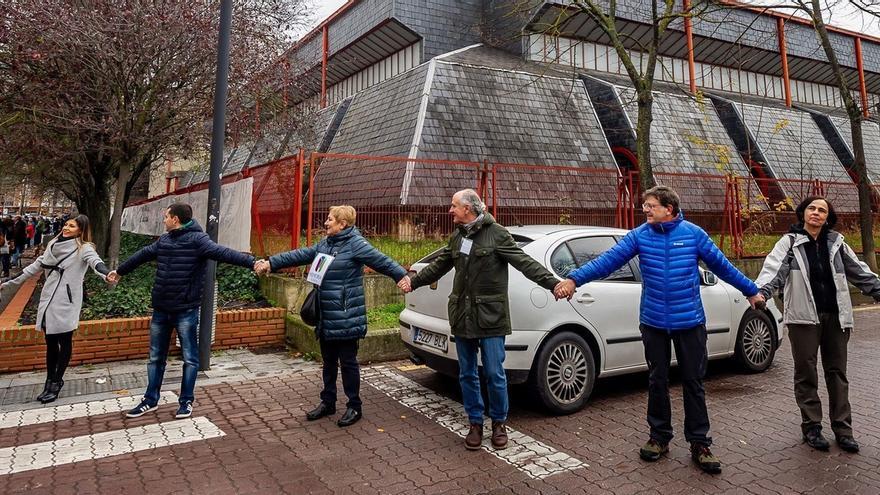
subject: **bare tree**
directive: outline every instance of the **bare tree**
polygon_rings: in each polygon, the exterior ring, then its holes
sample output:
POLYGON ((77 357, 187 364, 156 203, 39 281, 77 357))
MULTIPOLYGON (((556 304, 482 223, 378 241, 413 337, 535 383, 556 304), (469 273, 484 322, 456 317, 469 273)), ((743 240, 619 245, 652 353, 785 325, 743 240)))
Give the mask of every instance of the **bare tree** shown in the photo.
MULTIPOLYGON (((859 222, 865 261, 873 271, 877 272, 877 265, 873 232, 873 217, 871 207, 871 185, 867 174, 862 125, 863 115, 862 110, 853 95, 848 79, 841 66, 835 49, 831 42, 824 18, 831 13, 830 9, 841 2, 821 2, 817 0, 791 0, 790 4, 783 3, 773 8, 793 8, 802 13, 811 21, 821 46, 828 61, 850 123, 854 160, 852 166, 852 171, 856 178, 859 204, 859 222)), ((851 4, 864 12, 877 16, 880 3, 873 0, 848 0, 851 4)))
POLYGON ((571 0, 568 7, 560 10, 559 18, 545 30, 544 34, 559 35, 563 33, 565 24, 573 15, 582 14, 593 20, 606 36, 609 44, 614 50, 625 70, 635 90, 635 98, 638 111, 635 129, 636 135, 636 153, 642 190, 652 187, 656 184, 654 177, 650 151, 654 81, 657 73, 661 44, 668 34, 673 21, 696 17, 705 12, 710 3, 700 2, 698 6, 678 10, 676 0, 651 0, 649 13, 651 30, 649 40, 645 43, 618 30, 617 0, 571 0))
MULTIPOLYGON (((35 183, 50 184, 62 191, 92 221, 97 247, 115 263, 118 257, 121 215, 136 180, 146 170, 166 156, 190 156, 207 146, 214 79, 219 2, 208 0, 177 2, 151 0, 0 0, 0 171, 31 177, 35 183)), ((282 50, 289 44, 288 29, 307 20, 310 0, 243 0, 235 3, 230 74, 230 100, 253 101, 248 83, 255 74, 261 74, 274 67, 282 50)))

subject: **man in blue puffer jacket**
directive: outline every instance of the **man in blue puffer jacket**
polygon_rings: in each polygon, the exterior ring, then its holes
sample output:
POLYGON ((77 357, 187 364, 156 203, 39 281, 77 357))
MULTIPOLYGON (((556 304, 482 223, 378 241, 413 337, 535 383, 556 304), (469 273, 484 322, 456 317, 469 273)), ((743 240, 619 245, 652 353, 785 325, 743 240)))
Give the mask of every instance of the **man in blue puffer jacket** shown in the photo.
POLYGON ((190 205, 178 203, 168 207, 164 214, 164 224, 167 232, 152 244, 138 251, 107 276, 109 281, 115 282, 144 263, 156 260, 157 268, 152 294, 153 311, 150 327, 150 358, 148 366, 148 386, 142 402, 125 415, 130 418, 138 417, 156 408, 164 375, 172 330, 176 328, 181 347, 184 364, 178 412, 174 415, 177 419, 191 417, 195 385, 199 365, 198 342, 197 344, 199 315, 206 270, 206 260, 210 259, 253 269, 255 261, 253 256, 235 251, 213 242, 192 217, 192 209, 190 205))
POLYGON ((764 302, 757 286, 734 267, 701 228, 683 219, 677 193, 668 187, 658 186, 645 191, 643 207, 648 222, 631 231, 613 248, 568 275, 566 280, 558 284, 554 292, 557 297, 571 297, 576 287, 608 276, 637 255, 643 280, 640 308, 640 326, 649 372, 648 422, 650 427, 650 439, 640 450, 640 456, 647 461, 655 461, 668 451, 668 444, 673 437, 668 382, 672 343, 675 347, 678 364, 681 371, 685 413, 685 438, 691 445, 692 459, 706 472, 717 473, 721 470, 720 461, 710 452, 709 421, 702 380, 707 366, 707 335, 705 325, 706 320, 700 295, 700 277, 697 262, 701 260, 719 277, 742 292, 753 306, 764 302))

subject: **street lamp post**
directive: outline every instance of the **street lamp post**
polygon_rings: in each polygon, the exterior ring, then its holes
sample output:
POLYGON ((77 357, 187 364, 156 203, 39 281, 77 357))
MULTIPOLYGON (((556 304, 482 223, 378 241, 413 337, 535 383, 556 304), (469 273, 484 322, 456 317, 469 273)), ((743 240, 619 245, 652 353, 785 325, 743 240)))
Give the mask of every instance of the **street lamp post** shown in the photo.
MULTIPOLYGON (((221 0, 221 4, 214 102, 213 123, 210 162, 210 176, 208 196, 206 231, 212 241, 218 241, 221 188, 221 174, 225 135, 225 117, 228 86, 229 50, 232 13, 232 0, 221 0)), ((212 332, 216 310, 215 276, 216 272, 216 262, 208 259, 206 268, 205 287, 200 313, 199 352, 200 370, 210 370, 211 344, 212 332)))

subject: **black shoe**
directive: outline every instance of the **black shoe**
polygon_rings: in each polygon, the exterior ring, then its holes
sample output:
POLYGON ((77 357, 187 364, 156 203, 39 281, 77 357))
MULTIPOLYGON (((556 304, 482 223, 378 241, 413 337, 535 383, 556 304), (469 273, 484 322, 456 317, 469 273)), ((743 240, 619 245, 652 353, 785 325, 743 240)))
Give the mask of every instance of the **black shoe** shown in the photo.
POLYGON ((50 386, 52 382, 52 380, 51 379, 47 379, 45 383, 44 388, 42 391, 36 398, 37 401, 42 401, 46 396, 49 392, 50 386))
POLYGON ((341 418, 337 422, 338 427, 344 427, 351 426, 362 418, 362 414, 361 411, 354 409, 349 407, 341 418))
POLYGON ((63 380, 51 382, 46 393, 40 401, 41 403, 45 404, 50 403, 56 400, 59 395, 64 383, 63 380))
POLYGON ((822 451, 828 451, 830 447, 829 442, 824 437, 821 432, 821 427, 813 427, 804 432, 803 439, 811 448, 822 451))
POLYGON ((838 446, 843 450, 850 453, 858 453, 860 449, 859 445, 852 436, 837 436, 837 442, 838 446))
POLYGON ((309 421, 313 421, 336 413, 335 406, 327 404, 328 403, 321 402, 316 408, 310 411, 306 415, 306 419, 309 421))

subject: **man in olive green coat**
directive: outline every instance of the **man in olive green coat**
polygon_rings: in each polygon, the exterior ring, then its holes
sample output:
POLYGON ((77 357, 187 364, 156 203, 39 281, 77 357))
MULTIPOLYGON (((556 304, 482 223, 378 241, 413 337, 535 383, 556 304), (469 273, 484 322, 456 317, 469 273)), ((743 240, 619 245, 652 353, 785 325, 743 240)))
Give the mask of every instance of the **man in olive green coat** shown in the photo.
POLYGON ((507 445, 506 422, 508 411, 507 381, 503 366, 505 336, 511 333, 508 299, 508 263, 528 278, 548 290, 552 290, 559 281, 555 276, 518 247, 509 232, 485 212, 485 207, 476 192, 469 188, 455 193, 449 211, 458 227, 439 256, 412 278, 405 277, 398 285, 406 292, 435 282, 452 269, 456 270, 448 306, 448 314, 459 362, 459 378, 465 410, 471 427, 465 439, 466 449, 475 450, 482 446, 484 405, 481 394, 477 363, 477 351, 482 352, 482 363, 488 388, 489 414, 492 420, 492 446, 497 449, 504 449, 507 445))

